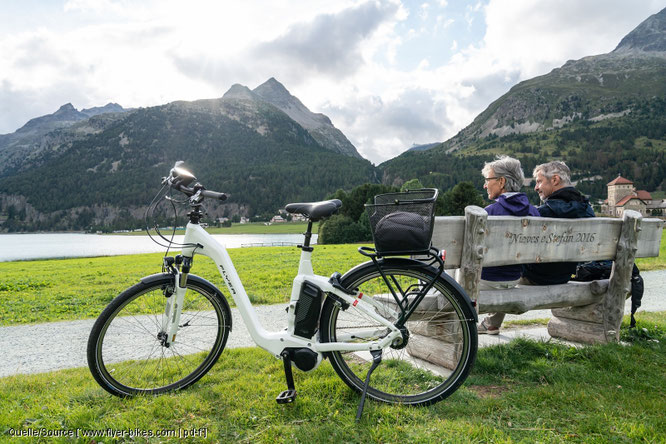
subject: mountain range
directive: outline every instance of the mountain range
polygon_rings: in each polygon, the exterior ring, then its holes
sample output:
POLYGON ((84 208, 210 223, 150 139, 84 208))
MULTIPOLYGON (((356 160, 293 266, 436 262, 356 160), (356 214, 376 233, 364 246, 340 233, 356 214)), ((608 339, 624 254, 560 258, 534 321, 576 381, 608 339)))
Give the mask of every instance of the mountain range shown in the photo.
POLYGON ((220 98, 188 102, 179 101, 156 107, 127 109, 115 104, 78 111, 68 103, 52 114, 33 119, 14 133, 0 136, 0 231, 84 229, 94 226, 117 227, 140 224, 144 209, 159 186, 159 182, 176 160, 183 160, 209 188, 231 193, 229 204, 209 206, 210 216, 272 214, 289 201, 322 199, 339 189, 349 189, 367 182, 399 185, 417 177, 424 185, 447 189, 466 179, 482 189, 480 170, 484 162, 501 153, 520 157, 527 175, 536 164, 558 157, 568 162, 581 189, 595 198, 605 198, 605 184, 620 172, 646 190, 666 190, 666 10, 651 16, 620 41, 615 51, 565 63, 548 74, 521 82, 491 104, 454 137, 442 143, 417 146, 376 167, 361 157, 354 146, 326 115, 313 113, 273 77, 252 90, 236 83, 220 98))
POLYGON ((221 98, 189 102, 179 101, 156 107, 125 110, 115 105, 87 119, 81 115, 91 110, 78 111, 67 104, 53 114, 34 119, 13 134, 4 136, 0 148, 0 211, 5 214, 4 229, 12 230, 84 229, 91 226, 141 225, 144 208, 159 188, 161 177, 166 175, 176 160, 183 160, 203 181, 207 187, 229 193, 231 198, 224 206, 211 203, 208 209, 210 216, 273 214, 280 207, 291 201, 320 199, 329 191, 379 180, 375 168, 358 154, 354 147, 326 116, 312 113, 279 82, 272 78, 252 91, 236 84, 221 98))
POLYGON ((500 153, 514 155, 522 160, 527 176, 537 163, 557 158, 565 160, 581 183, 579 187, 596 199, 605 197, 605 184, 621 173, 647 189, 666 190, 664 152, 666 148, 666 8, 647 19, 621 40, 612 52, 571 61, 545 75, 520 82, 492 103, 467 126, 452 138, 427 150, 409 151, 380 165, 385 183, 397 183, 417 177, 425 184, 447 187, 453 175, 467 177, 481 188, 480 165, 500 153))
POLYGON ((119 117, 123 113, 130 111, 115 103, 110 103, 102 107, 96 107, 79 111, 70 103, 62 106, 54 113, 32 119, 12 134, 0 135, 0 176, 6 171, 18 169, 22 164, 29 164, 32 159, 42 151, 59 145, 66 141, 84 137, 101 130, 109 122, 119 117))

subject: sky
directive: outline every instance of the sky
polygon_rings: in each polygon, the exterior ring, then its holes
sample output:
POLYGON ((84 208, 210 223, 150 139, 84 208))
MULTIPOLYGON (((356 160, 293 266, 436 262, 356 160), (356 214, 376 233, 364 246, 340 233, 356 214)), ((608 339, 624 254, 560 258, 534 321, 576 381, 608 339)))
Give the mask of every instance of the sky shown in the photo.
POLYGON ((253 89, 273 76, 312 111, 326 114, 356 147, 360 154, 376 164, 394 157, 414 145, 445 141, 469 124, 485 108, 519 82, 546 73, 570 60, 612 51, 622 38, 649 16, 666 7, 665 0, 297 0, 0 0, 0 134, 14 132, 32 118, 55 112, 62 104, 71 103, 79 110, 114 102, 127 108, 157 106, 173 101, 219 98, 236 82, 253 89))

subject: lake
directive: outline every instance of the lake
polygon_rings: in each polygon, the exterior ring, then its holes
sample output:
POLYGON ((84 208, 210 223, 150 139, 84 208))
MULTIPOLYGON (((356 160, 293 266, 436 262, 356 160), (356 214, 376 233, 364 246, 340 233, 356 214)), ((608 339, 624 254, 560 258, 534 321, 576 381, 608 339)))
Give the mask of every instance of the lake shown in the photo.
MULTIPOLYGON (((105 256, 157 252, 162 252, 166 249, 156 244, 147 236, 104 235, 75 233, 42 233, 38 234, 0 234, 0 262, 23 260, 74 257, 82 257, 105 256)), ((302 243, 304 238, 303 234, 237 234, 235 235, 212 235, 216 240, 228 248, 237 248, 245 246, 288 245, 294 245, 302 243)), ((173 242, 182 242, 184 236, 176 235, 173 242)), ((312 237, 312 242, 316 244, 317 234, 312 237)), ((179 251, 179 247, 174 247, 172 251, 179 251)))

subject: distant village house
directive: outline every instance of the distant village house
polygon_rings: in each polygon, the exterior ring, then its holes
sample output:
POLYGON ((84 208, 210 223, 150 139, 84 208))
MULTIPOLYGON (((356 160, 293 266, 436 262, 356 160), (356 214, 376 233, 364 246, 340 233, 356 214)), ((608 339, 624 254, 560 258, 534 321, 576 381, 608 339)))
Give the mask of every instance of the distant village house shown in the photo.
POLYGON ((651 194, 647 191, 643 190, 636 190, 632 181, 618 175, 618 177, 607 184, 608 190, 608 197, 601 207, 602 214, 615 217, 622 217, 625 210, 633 210, 638 212, 645 216, 650 216, 656 214, 663 214, 666 209, 666 201, 652 198, 651 194))

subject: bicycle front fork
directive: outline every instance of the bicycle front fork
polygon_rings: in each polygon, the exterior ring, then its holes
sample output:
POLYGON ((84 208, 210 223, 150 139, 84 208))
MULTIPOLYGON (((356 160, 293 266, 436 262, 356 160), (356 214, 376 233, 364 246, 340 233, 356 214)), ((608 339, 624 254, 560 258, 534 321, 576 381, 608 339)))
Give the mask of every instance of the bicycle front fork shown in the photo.
POLYGON ((180 270, 172 266, 168 268, 174 276, 174 283, 173 292, 169 295, 165 294, 166 298, 165 311, 162 323, 161 335, 162 345, 169 347, 175 341, 179 327, 186 290, 188 277, 192 262, 192 258, 183 257, 182 262, 182 267, 180 270))

